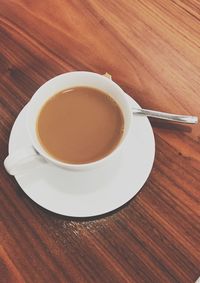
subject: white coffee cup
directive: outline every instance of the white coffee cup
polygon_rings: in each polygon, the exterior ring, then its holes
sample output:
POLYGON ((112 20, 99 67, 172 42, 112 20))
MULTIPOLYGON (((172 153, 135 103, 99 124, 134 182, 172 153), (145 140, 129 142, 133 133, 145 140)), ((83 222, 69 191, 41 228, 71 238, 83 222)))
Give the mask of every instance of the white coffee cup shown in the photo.
POLYGON ((25 167, 24 166, 28 167, 29 163, 35 159, 46 160, 44 161, 50 162, 56 166, 60 166, 69 170, 86 170, 94 168, 101 164, 103 164, 109 160, 119 155, 128 136, 131 127, 132 117, 131 108, 127 100, 127 98, 123 90, 114 82, 110 79, 104 76, 95 73, 82 71, 78 71, 76 72, 71 72, 62 74, 55 77, 43 84, 35 93, 28 104, 26 111, 26 126, 31 142, 32 146, 20 150, 14 153, 8 155, 4 162, 4 166, 9 174, 14 175, 25 167), (62 162, 54 158, 43 148, 38 139, 36 129, 36 123, 39 112, 47 100, 62 90, 80 86, 85 86, 95 88, 100 90, 111 96, 118 104, 123 114, 124 120, 124 131, 119 144, 112 152, 105 157, 94 162, 82 164, 71 164, 62 162))

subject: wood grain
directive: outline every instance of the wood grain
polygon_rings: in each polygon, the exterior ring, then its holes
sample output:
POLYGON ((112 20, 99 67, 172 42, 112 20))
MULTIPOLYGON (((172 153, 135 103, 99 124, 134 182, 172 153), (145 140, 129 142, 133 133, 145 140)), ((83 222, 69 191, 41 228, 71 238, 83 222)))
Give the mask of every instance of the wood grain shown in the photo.
MULTIPOLYGON (((156 141, 156 160, 150 177, 140 192, 134 199, 121 209, 104 217, 93 219, 73 219, 50 213, 31 201, 23 192, 12 177, 6 173, 1 162, 0 172, 0 271, 2 283, 35 282, 117 282, 178 282, 185 283, 194 282, 200 275, 200 124, 193 126, 184 126, 160 122, 152 120, 156 141)), ((100 73, 109 72, 118 84, 143 107, 177 113, 200 115, 200 0, 132 0, 110 1, 100 0, 74 1, 60 0, 56 1, 0 0, 0 151, 1 161, 6 157, 10 130, 18 114, 40 85, 55 75, 72 70, 88 70, 100 73)))

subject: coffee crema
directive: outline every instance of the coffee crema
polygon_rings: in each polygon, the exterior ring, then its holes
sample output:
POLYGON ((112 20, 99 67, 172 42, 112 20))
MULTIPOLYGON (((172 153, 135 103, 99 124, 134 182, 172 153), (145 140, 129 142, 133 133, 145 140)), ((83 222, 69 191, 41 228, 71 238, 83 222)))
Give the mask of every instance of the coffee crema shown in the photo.
POLYGON ((37 120, 37 132, 40 143, 50 156, 62 162, 73 164, 81 164, 93 162, 103 158, 113 151, 119 143, 124 131, 124 120, 122 112, 117 103, 107 94, 97 89, 86 87, 76 87, 74 88, 64 90, 56 94, 47 101, 42 107, 37 120))

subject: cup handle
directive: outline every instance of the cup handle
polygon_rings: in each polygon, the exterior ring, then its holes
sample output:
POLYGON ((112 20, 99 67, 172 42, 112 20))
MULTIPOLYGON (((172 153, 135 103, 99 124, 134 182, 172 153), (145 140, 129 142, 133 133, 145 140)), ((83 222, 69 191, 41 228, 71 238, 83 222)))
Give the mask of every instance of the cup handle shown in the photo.
POLYGON ((4 161, 4 166, 7 172, 11 175, 15 175, 19 173, 22 173, 25 169, 29 169, 30 167, 30 163, 35 160, 38 159, 43 159, 40 154, 37 153, 33 147, 29 147, 22 149, 18 150, 14 153, 8 155, 4 161))

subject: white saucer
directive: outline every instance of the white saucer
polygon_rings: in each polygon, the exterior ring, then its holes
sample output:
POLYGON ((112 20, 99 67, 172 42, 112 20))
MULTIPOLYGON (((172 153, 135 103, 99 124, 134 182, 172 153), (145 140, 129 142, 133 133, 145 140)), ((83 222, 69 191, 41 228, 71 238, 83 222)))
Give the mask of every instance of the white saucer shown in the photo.
MULTIPOLYGON (((155 143, 152 129, 148 119, 144 116, 134 115, 131 132, 125 148, 119 161, 90 171, 78 172, 68 171, 45 162, 35 161, 32 165, 32 169, 27 170, 24 175, 16 175, 15 178, 18 183, 26 194, 34 201, 41 206, 53 212, 67 216, 82 217, 86 217, 95 216, 109 212, 118 208, 135 196, 144 184, 148 177, 152 168, 155 152, 155 143)), ((25 128, 25 116, 26 106, 18 116, 14 124, 10 135, 9 146, 9 153, 15 152, 16 150, 30 145, 30 141, 25 128)), ((140 107, 133 99, 129 97, 130 103, 135 107, 140 107)))

